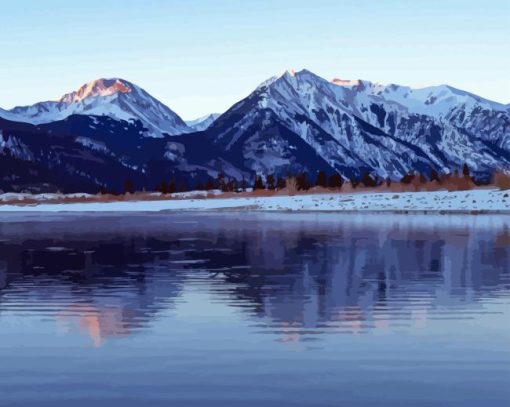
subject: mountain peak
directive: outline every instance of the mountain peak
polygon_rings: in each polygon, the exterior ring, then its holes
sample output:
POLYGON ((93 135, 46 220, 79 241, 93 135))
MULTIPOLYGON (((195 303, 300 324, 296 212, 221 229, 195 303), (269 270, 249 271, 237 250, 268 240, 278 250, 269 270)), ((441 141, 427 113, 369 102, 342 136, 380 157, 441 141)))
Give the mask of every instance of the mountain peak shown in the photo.
POLYGON ((108 96, 118 93, 128 93, 132 92, 133 85, 122 79, 116 78, 104 79, 106 78, 101 78, 89 82, 80 87, 78 90, 64 95, 59 101, 66 103, 77 103, 89 97, 108 96))
POLYGON ((72 115, 103 116, 108 116, 112 119, 129 121, 133 120, 142 122, 144 136, 161 137, 166 134, 172 135, 190 132, 191 130, 177 114, 138 86, 119 78, 101 78, 88 82, 75 91, 66 94, 56 101, 40 102, 31 106, 18 106, 8 112, 18 120, 34 124, 47 123, 64 119, 72 115))
POLYGON ((185 123, 192 129, 196 131, 201 131, 207 129, 220 115, 220 113, 210 113, 210 114, 200 117, 196 119, 186 121, 185 123))

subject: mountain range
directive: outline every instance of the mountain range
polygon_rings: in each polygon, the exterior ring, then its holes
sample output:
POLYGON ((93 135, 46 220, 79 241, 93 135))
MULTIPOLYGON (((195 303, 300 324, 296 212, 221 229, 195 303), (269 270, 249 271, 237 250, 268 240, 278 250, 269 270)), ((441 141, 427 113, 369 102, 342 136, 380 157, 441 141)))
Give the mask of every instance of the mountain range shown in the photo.
POLYGON ((121 191, 127 179, 137 188, 150 190, 163 181, 173 180, 184 188, 191 188, 223 173, 228 178, 253 180, 255 176, 272 174, 283 177, 306 172, 311 179, 321 170, 329 174, 338 173, 345 179, 361 178, 365 172, 381 178, 399 179, 412 171, 428 176, 433 171, 444 174, 461 169, 466 163, 476 178, 488 179, 494 171, 510 169, 510 107, 446 85, 416 89, 395 84, 383 85, 363 80, 324 79, 307 70, 289 71, 265 81, 250 94, 222 114, 212 114, 186 123, 173 111, 141 88, 123 79, 101 79, 90 82, 58 99, 0 111, 0 191, 31 191, 96 192, 101 189, 121 191))

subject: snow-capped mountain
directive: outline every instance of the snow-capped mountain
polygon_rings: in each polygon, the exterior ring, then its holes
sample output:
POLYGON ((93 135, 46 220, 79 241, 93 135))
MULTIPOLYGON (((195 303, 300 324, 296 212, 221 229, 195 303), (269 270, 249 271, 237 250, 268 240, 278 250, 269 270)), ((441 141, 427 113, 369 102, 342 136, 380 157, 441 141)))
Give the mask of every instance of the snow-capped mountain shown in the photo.
POLYGON ((283 154, 290 155, 295 145, 286 140, 276 140, 274 126, 283 127, 298 136, 335 170, 346 176, 357 176, 367 171, 382 177, 398 178, 411 171, 429 172, 433 169, 444 173, 460 168, 466 162, 473 170, 481 172, 507 165, 510 161, 510 145, 509 116, 504 106, 447 86, 432 87, 417 90, 396 85, 385 86, 365 81, 328 81, 304 69, 299 72, 289 71, 265 81, 251 94, 217 119, 207 131, 215 143, 220 143, 227 150, 238 149, 246 165, 256 171, 282 171, 289 163, 278 158, 283 154))
POLYGON ((146 130, 142 131, 144 136, 160 137, 164 134, 175 135, 192 131, 177 114, 139 87, 123 79, 114 78, 112 79, 100 79, 89 82, 81 87, 76 91, 66 94, 56 101, 39 102, 31 106, 16 107, 8 111, 0 112, 0 116, 9 120, 13 120, 35 124, 48 123, 64 119, 74 114, 84 115, 107 116, 115 119, 128 121, 139 120, 146 130))
POLYGON ((221 115, 218 113, 212 113, 193 120, 189 120, 185 122, 189 127, 195 131, 201 131, 206 129, 221 115))
POLYGON ((444 131, 455 137, 454 133, 461 128, 474 135, 495 141, 500 147, 510 147, 507 143, 510 142, 508 135, 509 130, 508 111, 503 104, 487 100, 471 93, 445 85, 420 88, 414 88, 394 84, 384 85, 361 80, 353 81, 343 81, 335 79, 331 82, 341 89, 341 100, 348 101, 354 113, 375 125, 391 133, 396 132, 407 138, 402 129, 392 123, 402 117, 406 118, 424 116, 431 117, 438 124, 444 127, 444 131), (386 122, 382 121, 383 110, 378 110, 378 106, 383 106, 386 113, 386 122))
POLYGON ((433 169, 441 174, 459 170, 466 163, 477 178, 487 180, 495 170, 510 170, 510 114, 509 107, 445 85, 419 89, 396 85, 383 85, 363 80, 326 80, 306 70, 290 71, 265 81, 248 96, 220 115, 211 115, 186 124, 176 114, 135 85, 120 79, 94 81, 54 102, 44 102, 31 106, 0 111, 0 178, 0 189, 17 191, 59 189, 69 192, 83 191, 96 192, 100 187, 120 192, 126 179, 133 181, 136 187, 151 190, 158 184, 172 180, 191 188, 222 173, 226 176, 253 181, 256 174, 287 177, 305 171, 312 179, 320 169, 329 174, 338 173, 345 178, 359 179, 367 173, 395 180, 413 171, 429 177, 433 169))
POLYGON ((372 97, 375 99, 381 98, 388 102, 395 102, 405 107, 410 113, 423 114, 438 117, 444 117, 454 108, 461 106, 465 106, 471 110, 476 106, 481 106, 486 109, 497 110, 504 110, 504 105, 480 97, 471 93, 457 89, 447 85, 442 85, 419 88, 415 88, 394 84, 384 85, 364 80, 343 80, 335 78, 330 82, 345 89, 345 97, 352 96, 360 102, 366 102, 366 99, 372 97))

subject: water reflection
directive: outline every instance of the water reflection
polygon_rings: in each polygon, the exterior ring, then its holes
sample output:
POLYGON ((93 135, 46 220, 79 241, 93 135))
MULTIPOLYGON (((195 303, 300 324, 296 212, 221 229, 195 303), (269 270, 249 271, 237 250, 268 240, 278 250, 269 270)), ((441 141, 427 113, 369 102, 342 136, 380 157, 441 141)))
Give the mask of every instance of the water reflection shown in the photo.
POLYGON ((81 333, 88 336, 93 346, 100 347, 110 338, 121 338, 148 330, 159 315, 174 310, 177 314, 180 305, 192 301, 189 292, 207 295, 209 300, 239 310, 256 333, 273 335, 276 341, 289 342, 320 340, 325 334, 363 334, 377 331, 426 329, 429 319, 474 318, 484 312, 484 304, 500 297, 508 298, 510 265, 509 220, 503 217, 425 217, 411 221, 406 217, 377 218, 331 215, 270 215, 220 214, 168 215, 133 215, 129 218, 110 216, 87 216, 79 218, 73 215, 42 219, 23 216, 6 219, 0 225, 0 324, 3 313, 13 312, 53 319, 63 334, 81 333))

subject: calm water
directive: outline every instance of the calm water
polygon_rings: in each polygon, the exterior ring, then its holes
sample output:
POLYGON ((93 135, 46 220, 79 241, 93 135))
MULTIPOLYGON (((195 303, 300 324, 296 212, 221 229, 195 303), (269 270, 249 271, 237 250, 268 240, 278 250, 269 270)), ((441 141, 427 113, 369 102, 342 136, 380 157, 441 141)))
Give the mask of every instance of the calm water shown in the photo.
POLYGON ((501 406, 510 406, 510 218, 502 216, 443 216, 221 213, 217 214, 61 215, 0 215, 0 405, 41 406, 501 406))

